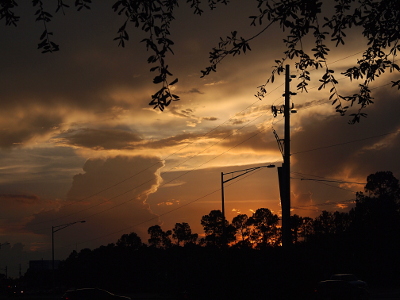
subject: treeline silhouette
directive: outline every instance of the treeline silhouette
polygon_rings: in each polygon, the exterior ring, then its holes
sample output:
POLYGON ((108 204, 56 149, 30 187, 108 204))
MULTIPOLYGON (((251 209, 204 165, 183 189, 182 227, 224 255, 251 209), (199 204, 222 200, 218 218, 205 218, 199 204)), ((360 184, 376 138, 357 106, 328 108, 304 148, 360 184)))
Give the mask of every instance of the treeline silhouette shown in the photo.
MULTIPOLYGON (((371 286, 394 286, 400 281, 400 240, 400 191, 399 182, 390 171, 369 174, 364 191, 356 193, 355 206, 348 212, 323 212, 315 218, 292 215, 291 222, 293 243, 292 247, 281 247, 281 234, 278 216, 266 208, 260 208, 251 216, 241 214, 233 218, 232 222, 224 221, 221 211, 215 209, 200 219, 205 232, 203 238, 192 232, 189 223, 177 223, 173 229, 164 231, 159 225, 151 226, 148 231, 150 237, 146 243, 134 232, 122 235, 117 242, 93 250, 84 249, 79 252, 73 251, 57 271, 56 282, 62 287, 98 287, 121 292, 155 292, 176 295, 185 291, 194 299, 308 299, 312 296, 313 288, 318 281, 327 279, 332 273, 354 273, 371 286)), ((29 269, 24 277, 29 282, 39 284, 43 278, 29 269)))

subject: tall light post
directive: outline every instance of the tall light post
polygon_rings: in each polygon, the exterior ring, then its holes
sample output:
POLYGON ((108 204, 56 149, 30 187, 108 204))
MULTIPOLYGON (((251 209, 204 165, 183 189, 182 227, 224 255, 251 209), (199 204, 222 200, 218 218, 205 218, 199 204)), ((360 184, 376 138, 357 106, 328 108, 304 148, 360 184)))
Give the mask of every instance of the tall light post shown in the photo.
POLYGON ((230 181, 249 173, 261 168, 273 168, 276 166, 274 165, 270 164, 265 166, 260 166, 246 169, 229 172, 225 173, 221 172, 221 190, 222 210, 222 218, 223 218, 222 222, 223 222, 222 227, 223 233, 222 231, 223 237, 224 244, 226 241, 225 219, 226 221, 225 214, 225 205, 224 188, 224 184, 230 181), (224 180, 224 176, 227 175, 234 174, 237 173, 241 173, 239 174, 234 176, 226 180, 224 180))
POLYGON ((78 223, 83 223, 87 222, 83 220, 81 221, 77 221, 65 224, 54 226, 52 226, 52 266, 53 278, 54 276, 55 267, 54 252, 54 233, 55 233, 61 230, 78 223))

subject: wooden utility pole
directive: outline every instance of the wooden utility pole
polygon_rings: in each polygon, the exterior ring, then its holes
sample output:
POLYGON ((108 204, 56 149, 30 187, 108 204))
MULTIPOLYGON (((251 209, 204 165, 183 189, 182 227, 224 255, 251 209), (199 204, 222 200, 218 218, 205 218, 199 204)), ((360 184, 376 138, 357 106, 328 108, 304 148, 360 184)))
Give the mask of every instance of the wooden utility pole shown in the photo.
POLYGON ((282 199, 282 232, 283 234, 282 238, 283 246, 287 246, 292 243, 291 239, 290 216, 291 189, 290 180, 290 115, 291 111, 290 98, 290 69, 289 65, 286 65, 285 84, 285 92, 284 115, 285 122, 284 129, 284 146, 283 169, 284 195, 284 199, 282 199))
POLYGON ((279 146, 283 156, 283 162, 282 167, 278 167, 279 186, 280 192, 282 215, 282 243, 283 247, 287 247, 292 244, 290 221, 290 204, 291 200, 290 171, 290 116, 292 109, 290 101, 290 96, 294 94, 290 92, 290 84, 291 78, 289 65, 286 65, 285 73, 285 91, 284 95, 285 99, 283 109, 278 110, 273 106, 274 117, 278 112, 284 114, 284 132, 283 147, 281 139, 280 141, 275 133, 279 146))

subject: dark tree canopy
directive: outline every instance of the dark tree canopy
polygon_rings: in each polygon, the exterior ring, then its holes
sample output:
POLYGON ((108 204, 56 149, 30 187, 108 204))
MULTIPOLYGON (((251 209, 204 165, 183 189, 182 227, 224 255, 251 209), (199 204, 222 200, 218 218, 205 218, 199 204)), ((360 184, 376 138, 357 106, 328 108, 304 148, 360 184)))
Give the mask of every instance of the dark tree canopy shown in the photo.
POLYGON ((123 234, 120 239, 119 238, 116 244, 116 245, 120 247, 129 247, 136 250, 140 248, 143 244, 140 237, 134 232, 133 232, 129 234, 123 234))
POLYGON ((248 227, 248 223, 249 217, 245 214, 240 214, 236 216, 235 216, 232 221, 232 224, 237 231, 238 232, 240 233, 241 240, 243 240, 247 239, 250 233, 250 231, 248 227))
POLYGON ((394 177, 393 173, 389 171, 381 171, 374 174, 369 175, 367 178, 367 183, 364 190, 374 197, 383 197, 398 198, 400 194, 400 188, 398 179, 394 177))
POLYGON ((263 246, 275 246, 280 244, 281 238, 278 228, 279 219, 278 215, 272 213, 269 209, 265 208, 259 208, 254 212, 252 217, 249 218, 249 224, 253 226, 253 230, 251 231, 250 238, 258 247, 263 246))
POLYGON ((193 234, 189 224, 185 222, 181 223, 176 223, 174 228, 172 230, 172 236, 177 242, 178 247, 182 241, 183 244, 191 243, 195 243, 198 237, 198 234, 193 234))
MULTIPOLYGON (((259 86, 256 96, 261 99, 267 94, 267 83, 274 81, 274 76, 282 73, 289 60, 293 60, 300 74, 297 90, 307 92, 308 83, 311 79, 309 70, 321 68, 326 71, 320 80, 319 89, 330 88, 330 98, 337 112, 344 116, 350 106, 354 106, 359 110, 351 115, 350 123, 355 123, 367 115, 362 110, 374 102, 369 85, 386 71, 393 72, 400 71, 395 59, 400 48, 399 42, 400 32, 400 2, 396 0, 333 0, 329 1, 315 0, 254 0, 252 4, 258 13, 250 17, 249 26, 259 27, 258 33, 250 37, 240 37, 233 28, 230 35, 220 41, 210 52, 210 65, 202 71, 202 77, 216 71, 218 65, 228 56, 233 56, 251 51, 250 42, 254 39, 267 35, 273 24, 278 24, 285 36, 283 42, 287 50, 278 58, 270 76, 263 85, 259 86), (330 50, 326 44, 327 40, 333 41, 336 47, 345 45, 347 37, 352 30, 359 30, 368 42, 366 48, 353 66, 342 73, 351 80, 362 80, 357 93, 350 95, 341 95, 337 88, 338 82, 334 77, 335 70, 330 67, 327 59, 330 50), (312 38, 314 46, 309 51, 302 45, 306 38, 312 38)), ((152 1, 142 0, 117 0, 112 6, 112 10, 123 17, 122 25, 117 32, 116 40, 123 48, 129 40, 129 26, 133 26, 147 33, 147 37, 141 41, 151 53, 147 61, 153 65, 149 71, 157 73, 152 81, 163 86, 151 96, 150 105, 163 111, 172 101, 180 100, 179 96, 172 93, 171 86, 178 82, 177 78, 171 79, 172 74, 166 61, 167 54, 174 54, 173 49, 174 43, 171 39, 171 24, 175 18, 175 11, 182 2, 188 4, 195 15, 202 15, 206 6, 212 10, 218 6, 231 4, 229 0, 172 0, 166 1, 156 0, 152 1)), ((40 36, 38 47, 43 53, 58 51, 60 46, 53 41, 53 34, 50 30, 53 11, 65 13, 71 1, 60 0, 52 7, 48 7, 40 0, 32 0, 33 6, 37 8, 36 21, 43 23, 44 30, 40 36)), ((4 19, 6 25, 16 26, 20 17, 14 13, 15 9, 22 1, 6 0, 0 2, 0 20, 4 19)), ((91 0, 78 0, 73 2, 77 10, 90 9, 91 0)), ((400 80, 394 80, 391 85, 400 89, 400 80)))
POLYGON ((155 225, 148 228, 148 232, 150 236, 149 240, 148 238, 149 245, 158 248, 163 248, 163 249, 171 247, 172 243, 170 236, 172 235, 172 231, 171 230, 163 231, 161 227, 159 225, 155 225))
POLYGON ((393 176, 392 172, 388 171, 382 171, 367 176, 367 183, 364 190, 369 194, 367 196, 363 192, 357 193, 356 206, 349 213, 352 219, 352 230, 358 233, 355 235, 360 239, 364 239, 364 242, 375 245, 376 248, 383 249, 387 245, 398 243, 398 238, 400 230, 400 189, 398 179, 393 176))

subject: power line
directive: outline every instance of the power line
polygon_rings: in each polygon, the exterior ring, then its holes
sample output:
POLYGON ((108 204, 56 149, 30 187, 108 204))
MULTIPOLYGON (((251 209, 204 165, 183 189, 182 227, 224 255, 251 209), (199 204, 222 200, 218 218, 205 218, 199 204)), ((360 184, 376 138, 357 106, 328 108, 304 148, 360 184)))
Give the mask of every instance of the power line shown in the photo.
POLYGON ((158 215, 154 217, 141 222, 137 223, 133 225, 111 233, 97 237, 93 239, 78 243, 78 244, 82 244, 90 242, 109 236, 134 228, 143 224, 159 218, 166 215, 176 211, 185 207, 200 200, 220 191, 220 188, 216 190, 212 191, 207 194, 188 202, 168 211, 164 213, 158 215))
MULTIPOLYGON (((205 162, 190 170, 172 179, 167 182, 161 184, 159 187, 161 187, 174 181, 198 169, 204 165, 228 152, 244 143, 253 138, 259 134, 265 131, 265 129, 256 133, 236 144, 230 148, 213 157, 205 162)), ((101 205, 111 200, 115 199, 132 191, 148 183, 152 182, 152 180, 148 180, 124 192, 114 196, 104 201, 91 206, 61 217, 52 220, 52 221, 71 216, 93 208, 101 205)), ((126 201, 122 202, 102 211, 92 214, 84 218, 88 219, 96 215, 106 212, 137 199, 140 195, 137 196, 126 201)), ((234 134, 232 132, 221 139, 212 145, 193 156, 190 159, 195 157, 206 151, 230 136, 234 134)), ((256 120, 262 116, 260 115, 242 126, 239 130, 243 129, 256 120)), ((35 225, 44 223, 50 221, 42 221, 44 222, 36 223, 35 225)), ((93 195, 90 196, 85 198, 86 199, 95 196, 93 195)), ((94 195, 97 195, 101 192, 99 192, 94 195)), ((102 191, 108 190, 107 188, 102 191)), ((135 176, 134 174, 131 178, 135 176)), ((123 181, 124 183, 127 179, 123 181)), ((115 186, 119 184, 115 184, 115 186)), ((147 170, 148 168, 144 169, 147 170)))
MULTIPOLYGON (((78 202, 86 200, 90 198, 98 195, 112 188, 117 186, 122 183, 138 175, 159 163, 163 163, 160 161, 155 164, 147 168, 142 170, 128 178, 114 184, 102 190, 68 205, 71 205, 78 202)), ((197 169, 220 156, 250 139, 258 135, 261 132, 259 132, 254 135, 243 141, 237 144, 233 147, 223 152, 211 159, 203 163, 197 167, 177 177, 166 183, 166 184, 171 182, 197 169)), ((231 136, 232 133, 219 140, 217 143, 216 143, 203 150, 169 170, 170 171, 176 168, 189 160, 198 156, 202 153, 211 148, 223 140, 231 136)), ((239 114, 243 112, 260 100, 258 100, 253 103, 235 115, 211 130, 204 134, 203 137, 208 135, 215 130, 220 127, 239 114)), ((300 152, 292 153, 292 155, 336 146, 363 140, 368 139, 373 137, 362 139, 349 142, 323 147, 313 149, 305 151, 300 152)), ((187 144, 183 147, 175 152, 162 159, 164 160, 192 145, 196 143, 196 141, 187 144)), ((125 192, 108 199, 114 199, 127 193, 149 182, 145 182, 125 192)), ((107 210, 105 210, 94 214, 90 216, 96 215, 114 208, 120 206, 127 202, 123 202, 107 210)), ((66 216, 60 217, 56 219, 51 220, 42 222, 41 223, 47 222, 55 220, 72 215, 71 214, 66 216)), ((99 205, 95 205, 84 210, 87 210, 99 205)), ((253 122, 261 116, 258 117, 249 122, 249 123, 253 122)), ((247 126, 247 125, 239 129, 240 130, 247 126)), ((386 134, 380 135, 381 136, 388 135, 386 134)), ((350 56, 343 58, 344 59, 350 57, 350 56)), ((334 62, 336 62, 343 59, 340 59, 334 62)), ((131 201, 135 198, 133 198, 129 201, 131 201)), ((84 211, 82 210, 76 213, 84 211)), ((273 90, 274 92, 277 88, 273 90)), ((159 186, 162 187, 162 185, 159 186)))
MULTIPOLYGON (((304 178, 298 178, 301 180, 319 181, 323 182, 327 182, 338 183, 343 184, 341 183, 357 184, 363 185, 367 183, 365 183, 351 182, 339 180, 328 180, 320 179, 304 178)), ((296 179, 295 177, 294 179, 296 179)))
MULTIPOLYGON (((133 175, 118 182, 106 188, 79 200, 69 203, 64 206, 69 206, 74 204, 80 202, 87 200, 102 193, 115 187, 131 179, 149 169, 162 162, 160 161, 152 165, 147 168, 141 170, 133 175)), ((201 136, 204 137, 222 126, 230 120, 231 120, 236 116, 242 113, 255 104, 260 101, 258 100, 251 104, 241 111, 237 113, 232 117, 215 127, 206 133, 201 136)), ((193 158, 197 157, 199 155, 219 143, 221 140, 216 143, 194 155, 186 160, 175 166, 168 171, 170 171, 174 169, 193 158)), ((174 155, 178 153, 191 145, 196 144, 196 140, 192 142, 187 144, 183 147, 171 154, 161 160, 165 160, 174 155)), ((292 155, 316 150, 335 146, 345 144, 343 143, 341 144, 333 145, 309 150, 300 152, 292 153, 292 155)), ((48 222, 53 221, 73 215, 74 214, 70 214, 65 216, 59 217, 54 219, 33 224, 36 225, 48 222)), ((140 186, 136 187, 119 195, 110 198, 114 199, 135 189, 140 186)), ((358 53, 351 55, 335 61, 334 63, 347 58, 359 54, 358 53)), ((272 92, 276 90, 283 85, 283 84, 272 90, 272 92)), ((100 204, 84 209, 86 210, 94 207, 100 205, 100 204)), ((253 122, 261 116, 259 116, 248 123, 253 122)), ((222 140, 232 135, 232 133, 223 138, 222 140)), ((240 130, 247 126, 246 125, 239 129, 240 130)), ((144 183, 140 185, 141 187, 144 183)))
MULTIPOLYGON (((133 178, 147 170, 153 167, 172 156, 180 152, 191 145, 195 144, 196 140, 192 142, 187 144, 183 147, 171 154, 165 157, 160 161, 146 168, 139 171, 133 175, 120 181, 101 190, 88 196, 73 202, 64 205, 64 207, 70 206, 77 203, 84 201, 96 196, 121 184, 133 178)), ((73 213, 52 219, 38 222, 31 225, 38 225, 58 220, 87 210, 100 205, 112 199, 114 199, 127 193, 132 191, 137 188, 151 181, 150 180, 125 192, 108 199, 103 202, 73 213)), ((194 155, 177 165, 162 173, 169 172, 178 167, 184 163, 198 156, 202 153, 216 145, 223 140, 233 135, 233 132, 231 132, 217 142, 206 148, 194 155)), ((232 117, 220 124, 201 136, 204 137, 208 135, 220 127, 224 124, 231 120, 236 116, 242 113, 255 104, 261 100, 257 100, 250 105, 245 108, 241 111, 237 113, 232 117)), ((251 123, 261 117, 261 115, 248 122, 237 130, 241 130, 246 127, 251 123)), ((223 152, 219 155, 214 158, 214 159, 220 156, 243 143, 251 138, 256 135, 253 136, 240 143, 228 150, 223 152)), ((183 176, 182 175, 174 179, 175 180, 183 176)), ((205 164, 204 162, 200 167, 205 164)), ((184 175, 188 173, 187 171, 184 175)))
MULTIPOLYGON (((204 162, 195 168, 192 169, 187 171, 180 175, 164 183, 160 184, 160 188, 196 170, 197 170, 204 165, 219 157, 237 147, 251 139, 261 133, 262 132, 257 132, 257 133, 251 136, 237 144, 233 146, 227 150, 211 158, 205 162, 204 162)), ((89 218, 94 215, 96 215, 103 212, 108 211, 116 207, 129 202, 137 198, 137 197, 128 200, 120 204, 114 206, 103 211, 89 216, 89 218)), ((108 199, 108 201, 115 198, 134 190, 135 189, 140 186, 137 186, 133 188, 124 193, 108 199)), ((151 182, 151 180, 150 180, 146 182, 145 182, 140 185, 141 186, 147 183, 151 182)), ((89 209, 88 207, 87 209, 83 209, 85 210, 89 209)))
POLYGON ((307 150, 299 151, 291 154, 294 155, 310 152, 318 150, 330 148, 343 145, 366 140, 379 137, 386 136, 392 134, 400 132, 397 130, 398 131, 391 132, 373 136, 363 138, 345 142, 339 143, 321 147, 311 149, 307 150))
MULTIPOLYGON (((158 219, 160 217, 167 215, 183 208, 190 205, 211 195, 221 191, 221 188, 218 188, 204 195, 193 200, 183 204, 166 212, 165 212, 154 217, 140 222, 120 230, 104 235, 97 237, 93 239, 89 240, 79 243, 77 244, 81 244, 93 241, 109 236, 131 229, 151 221, 154 220, 158 219)), ((240 178, 233 182, 228 183, 227 186, 229 186, 254 174, 251 173, 255 173, 260 171, 262 169, 260 169, 246 175, 240 178)), ((174 178, 166 183, 166 184, 176 180, 176 178, 174 178)), ((272 164, 274 163, 269 163, 272 164)))
MULTIPOLYGON (((323 184, 327 186, 342 190, 347 191, 352 193, 356 193, 354 191, 346 188, 334 185, 328 183, 323 180, 314 180, 318 183, 323 184)), ((294 179, 298 179, 302 180, 302 178, 291 178, 294 179)))
MULTIPOLYGON (((188 171, 173 179, 165 183, 160 185, 160 187, 167 184, 172 182, 182 177, 206 164, 220 156, 239 146, 252 138, 256 136, 266 130, 262 130, 251 136, 227 150, 214 157, 198 166, 198 167, 188 171)), ((293 153, 292 155, 321 149, 326 148, 337 146, 354 142, 361 141, 372 138, 377 137, 388 135, 397 132, 393 132, 384 134, 365 138, 338 144, 317 148, 300 152, 293 153)), ((88 218, 97 215, 115 208, 134 200, 138 197, 129 199, 129 200, 97 213, 88 216, 88 218)), ((138 174, 148 169, 147 168, 128 178, 114 185, 88 197, 83 199, 87 199, 118 185, 120 183, 124 182, 138 174)), ((123 195, 149 182, 151 182, 147 181, 129 190, 107 199, 107 201, 114 199, 123 195)), ((80 212, 85 211, 94 207, 100 205, 105 202, 101 203, 68 215, 61 217, 56 219, 58 219, 73 215, 80 212)), ((167 214, 186 206, 202 198, 202 197, 195 200, 165 213, 163 215, 167 214)), ((231 133, 206 149, 211 148, 223 140, 227 138, 233 134, 231 133)), ((247 126, 262 116, 259 116, 254 119, 243 126, 238 130, 240 130, 247 126)), ((145 221, 146 222, 160 217, 161 215, 145 221)), ((191 159, 197 156, 206 150, 203 150, 197 155, 192 156, 191 159)), ((313 180, 317 181, 334 182, 328 180, 313 180)), ((344 183, 346 182, 341 182, 335 181, 338 183, 344 183)), ((212 192, 211 194, 216 192, 216 191, 212 192)))
MULTIPOLYGON (((83 243, 92 241, 121 232, 125 230, 133 228, 140 225, 159 218, 166 215, 176 211, 200 200, 210 195, 220 191, 220 189, 217 189, 192 201, 186 203, 182 205, 157 216, 133 225, 115 232, 105 235, 101 236, 89 241, 81 242, 83 243)), ((199 166, 199 167, 186 172, 177 177, 172 179, 164 184, 163 185, 170 183, 179 178, 197 169, 203 165, 211 161, 235 148, 266 130, 262 130, 251 136, 227 150, 221 153, 217 156, 212 158, 199 166)), ((332 202, 307 206, 301 206, 291 207, 294 209, 304 209, 304 207, 313 207, 327 205, 335 205, 349 202, 355 200, 346 200, 344 201, 332 202)), ((349 182, 337 180, 313 179, 308 179, 313 181, 322 182, 350 183, 355 184, 363 184, 365 183, 349 182)), ((93 216, 112 209, 135 199, 136 197, 128 200, 113 207, 98 213, 92 214, 89 218, 93 216)), ((244 176, 236 181, 229 184, 233 184, 240 180, 252 175, 253 174, 249 174, 244 176)), ((378 135, 383 136, 388 134, 378 135)), ((259 170, 255 171, 258 172, 259 170)), ((305 178, 299 178, 304 179, 305 178)))
POLYGON ((322 179, 318 179, 312 180, 314 179, 309 179, 321 184, 338 189, 351 192, 351 193, 355 193, 354 191, 340 186, 334 185, 327 183, 328 182, 344 183, 355 184, 366 184, 364 183, 347 182, 342 180, 328 179, 322 176, 313 175, 300 173, 301 172, 291 172, 300 176, 302 177, 300 178, 293 178, 292 176, 293 179, 306 180, 308 179, 304 176, 309 176, 321 178, 322 179))
POLYGON ((355 200, 353 199, 349 199, 351 200, 336 201, 320 203, 313 204, 307 205, 295 206, 297 207, 291 207, 294 209, 302 209, 312 207, 316 207, 319 212, 318 207, 324 206, 328 206, 344 204, 348 204, 355 203, 355 200))
POLYGON ((326 177, 322 176, 307 174, 302 173, 298 172, 292 172, 290 173, 296 174, 302 176, 301 178, 292 178, 295 179, 305 180, 318 181, 330 182, 339 183, 343 183, 356 184, 360 184, 364 185, 367 183, 363 182, 362 183, 358 182, 353 182, 341 180, 335 179, 327 179, 326 177), (307 178, 304 176, 308 176, 320 178, 320 179, 311 178, 307 178))
MULTIPOLYGON (((173 209, 166 212, 157 216, 141 222, 128 227, 106 235, 101 236, 91 240, 83 242, 84 243, 100 239, 104 237, 112 235, 123 231, 129 229, 133 228, 145 223, 149 222, 158 218, 176 211, 198 201, 210 195, 220 191, 221 189, 219 188, 202 196, 173 209)), ((237 144, 233 146, 229 149, 212 158, 206 162, 199 166, 201 166, 211 161, 237 147, 242 144, 261 133, 263 131, 260 131, 237 144)), ((98 213, 96 213, 85 218, 87 219, 91 217, 110 210, 118 206, 122 205, 131 201, 137 198, 137 197, 128 200, 124 202, 110 208, 98 213)), ((193 169, 186 172, 177 177, 176 177, 165 183, 159 186, 161 187, 172 182, 177 179, 197 169, 193 169)))
MULTIPOLYGON (((251 136, 239 143, 227 150, 214 157, 207 161, 203 163, 199 166, 180 175, 159 186, 161 187, 178 179, 195 170, 196 170, 205 164, 211 161, 235 148, 266 130, 262 130, 251 136)), ((134 227, 158 218, 173 212, 189 205, 216 192, 220 191, 220 188, 214 191, 187 203, 155 217, 129 227, 130 228, 134 227)), ((129 202, 137 198, 137 197, 129 199, 128 201, 123 202, 103 211, 99 212, 89 216, 89 218, 91 217, 110 210, 129 202)), ((127 193, 140 186, 138 186, 128 191, 113 197, 107 200, 113 199, 127 193)), ((332 180, 313 180, 318 181, 333 182, 332 180)), ((242 178, 237 181, 244 179, 252 174, 250 174, 242 178)), ((343 181, 335 181, 338 183, 346 183, 343 181)), ((217 142, 218 143, 228 137, 224 137, 224 138, 217 142)), ((260 116, 250 121, 252 122, 260 117, 260 116)), ((99 239, 105 236, 95 238, 99 239)), ((243 126, 242 128, 247 126, 247 125, 243 126)), ((295 209, 297 207, 291 207, 295 209)), ((115 233, 123 231, 121 230, 115 233)), ((210 148, 216 144, 209 147, 210 148)), ((145 184, 146 182, 142 184, 141 185, 145 184)), ((235 182, 230 183, 234 184, 235 182)), ((386 135, 388 134, 383 134, 386 135)), ((360 139, 363 140, 365 139, 360 139)), ((360 184, 362 183, 357 183, 360 184)), ((81 212, 83 211, 78 211, 81 212)))

